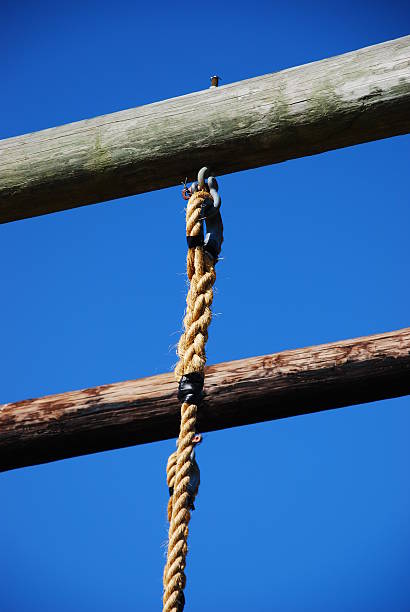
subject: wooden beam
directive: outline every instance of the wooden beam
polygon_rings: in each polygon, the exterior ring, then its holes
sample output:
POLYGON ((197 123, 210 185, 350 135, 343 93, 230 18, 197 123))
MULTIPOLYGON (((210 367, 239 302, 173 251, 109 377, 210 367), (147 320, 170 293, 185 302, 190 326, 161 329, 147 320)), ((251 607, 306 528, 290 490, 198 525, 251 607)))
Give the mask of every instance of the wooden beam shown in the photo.
MULTIPOLYGON (((410 327, 398 331, 219 364, 207 368, 205 386, 206 398, 199 410, 199 431, 208 431, 298 415, 355 404, 410 394, 410 327)), ((111 449, 176 437, 178 433, 180 406, 176 396, 177 385, 171 373, 40 398, 0 405, 0 471, 111 449)))
POLYGON ((0 141, 0 223, 26 218, 176 185, 187 176, 192 180, 200 166, 208 165, 219 175, 234 172, 410 132, 410 35, 402 38, 310 64, 148 105, 0 141))

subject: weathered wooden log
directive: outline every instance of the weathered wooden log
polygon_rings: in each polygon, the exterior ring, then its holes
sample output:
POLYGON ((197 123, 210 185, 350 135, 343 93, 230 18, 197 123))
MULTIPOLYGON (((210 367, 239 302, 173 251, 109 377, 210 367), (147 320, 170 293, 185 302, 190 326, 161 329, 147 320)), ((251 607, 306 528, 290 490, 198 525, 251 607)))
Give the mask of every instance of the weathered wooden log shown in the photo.
MULTIPOLYGON (((410 394, 410 327, 398 331, 219 364, 206 368, 205 400, 199 409, 199 428, 202 432, 304 414, 317 411, 410 394)), ((161 375, 13 403, 0 405, 0 470, 6 470, 94 452, 171 438, 178 436, 180 405, 177 399, 177 386, 172 374, 161 375)))
POLYGON ((176 185, 187 176, 192 180, 201 166, 210 166, 217 175, 234 172, 409 132, 410 126, 410 35, 402 38, 310 64, 140 107, 0 141, 0 222, 7 222, 176 185))

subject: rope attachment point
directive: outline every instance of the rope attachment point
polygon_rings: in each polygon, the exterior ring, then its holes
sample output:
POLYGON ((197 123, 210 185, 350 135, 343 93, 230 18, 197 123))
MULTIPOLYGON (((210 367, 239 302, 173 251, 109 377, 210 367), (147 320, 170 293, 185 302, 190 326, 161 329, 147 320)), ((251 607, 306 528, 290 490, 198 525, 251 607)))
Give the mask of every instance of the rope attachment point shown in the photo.
POLYGON ((210 175, 206 181, 205 177, 210 173, 207 167, 203 167, 198 173, 198 180, 192 183, 191 187, 187 187, 185 182, 182 192, 184 199, 190 198, 195 193, 202 192, 209 193, 209 197, 205 197, 202 202, 200 220, 205 221, 206 227, 206 233, 205 238, 202 223, 200 232, 196 236, 187 235, 187 244, 189 249, 199 246, 203 246, 205 251, 213 258, 215 264, 217 263, 223 240, 223 228, 222 219, 220 214, 221 198, 218 189, 218 182, 214 176, 210 175))

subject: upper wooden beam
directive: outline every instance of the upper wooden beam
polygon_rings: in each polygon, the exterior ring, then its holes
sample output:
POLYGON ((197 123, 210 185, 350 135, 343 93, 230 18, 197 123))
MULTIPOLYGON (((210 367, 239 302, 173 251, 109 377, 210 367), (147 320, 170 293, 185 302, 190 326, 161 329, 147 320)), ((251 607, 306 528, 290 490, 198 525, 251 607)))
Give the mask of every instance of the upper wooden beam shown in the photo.
MULTIPOLYGON (((198 430, 203 432, 297 415, 403 395, 410 394, 410 328, 398 331, 219 364, 206 368, 205 400, 198 410, 198 430)), ((177 399, 177 385, 171 373, 151 377, 14 403, 0 405, 0 471, 105 450, 177 437, 179 426, 180 405, 177 399)))
POLYGON ((217 176, 373 140, 410 132, 410 36, 401 38, 314 63, 140 107, 0 141, 0 223, 49 213, 175 185, 187 176, 192 180, 202 165, 211 166, 217 176))

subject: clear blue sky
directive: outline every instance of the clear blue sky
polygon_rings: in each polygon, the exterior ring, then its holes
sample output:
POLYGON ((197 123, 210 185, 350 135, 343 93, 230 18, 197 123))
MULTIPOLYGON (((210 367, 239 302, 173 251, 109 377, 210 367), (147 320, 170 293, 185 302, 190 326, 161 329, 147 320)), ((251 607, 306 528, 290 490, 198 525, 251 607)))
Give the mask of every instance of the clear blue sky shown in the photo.
MULTIPOLYGON (((208 434, 199 450, 202 484, 191 524, 186 611, 379 612, 410 610, 409 397, 208 434)), ((221 178, 225 232, 223 259, 218 265, 215 310, 208 346, 209 363, 396 329, 409 325, 409 137, 399 137, 221 178)), ((326 3, 322 2, 180 3, 94 2, 48 3, 4 2, 1 11, 1 139, 207 88, 211 74, 219 73, 227 83, 338 54, 409 33, 410 10, 405 1, 326 3)), ((1 226, 1 403, 169 371, 173 367, 185 298, 185 251, 183 202, 176 188, 1 226)), ((152 612, 160 610, 165 543, 167 538, 165 465, 174 440, 18 470, 0 475, 0 609, 4 612, 152 612)))

